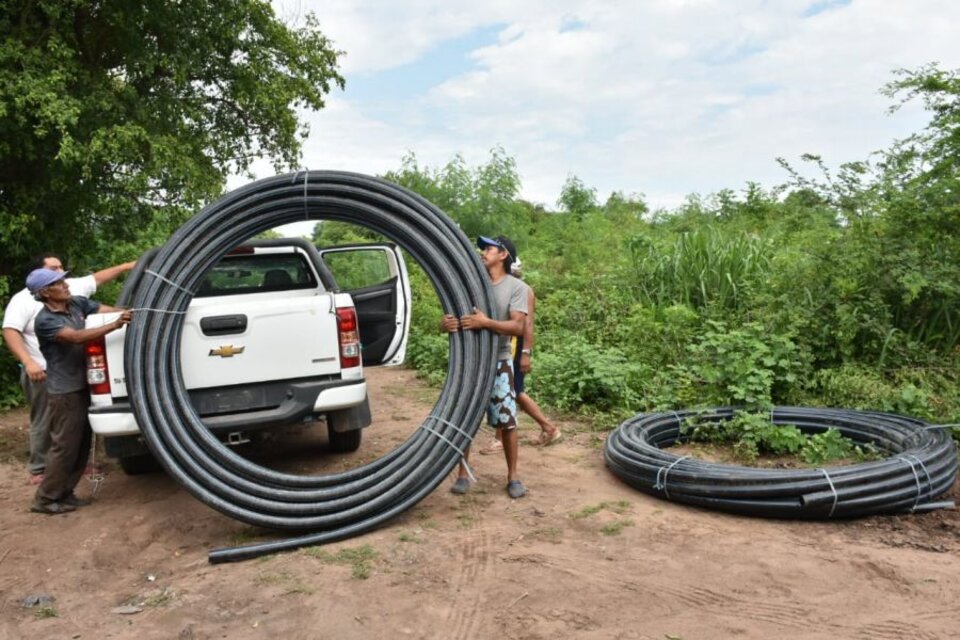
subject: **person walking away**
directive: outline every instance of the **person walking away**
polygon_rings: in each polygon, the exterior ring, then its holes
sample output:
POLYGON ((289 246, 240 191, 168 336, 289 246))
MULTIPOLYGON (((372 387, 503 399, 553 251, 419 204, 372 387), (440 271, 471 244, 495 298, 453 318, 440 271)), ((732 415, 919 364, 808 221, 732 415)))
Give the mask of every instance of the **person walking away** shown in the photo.
MULTIPOLYGON (((510 266, 516 255, 516 250, 511 240, 503 235, 492 238, 481 236, 476 243, 481 250, 481 258, 491 280, 493 291, 493 318, 474 308, 473 313, 458 318, 448 314, 441 319, 441 329, 451 333, 461 330, 489 330, 499 335, 497 354, 496 374, 488 408, 488 423, 500 432, 507 466, 507 493, 513 499, 523 497, 527 491, 518 476, 517 467, 518 446, 516 429, 517 425, 517 409, 514 382, 513 360, 511 354, 511 337, 522 335, 527 308, 526 287, 521 281, 509 274, 510 266)), ((457 494, 465 494, 469 489, 466 462, 469 449, 459 467, 458 477, 450 491, 457 494)))
POLYGON ((31 271, 26 280, 27 289, 44 305, 35 320, 35 328, 41 352, 46 361, 46 384, 50 429, 50 447, 47 453, 44 477, 37 490, 31 507, 31 511, 51 515, 65 513, 90 503, 73 493, 87 463, 92 437, 87 414, 89 399, 86 376, 85 342, 99 338, 127 324, 131 318, 131 312, 107 306, 81 296, 71 296, 64 271, 42 268, 31 271), (85 329, 85 318, 92 313, 122 312, 115 321, 96 328, 85 329))
MULTIPOLYGON (((21 365, 20 383, 30 408, 29 457, 28 468, 31 484, 37 485, 42 482, 47 451, 50 445, 49 420, 46 386, 46 362, 40 350, 35 330, 35 318, 44 306, 25 288, 13 295, 4 312, 2 330, 4 342, 21 365)), ((129 262, 113 266, 79 278, 66 278, 72 295, 91 297, 99 286, 115 279, 133 268, 137 262, 129 262)), ((48 252, 39 255, 33 261, 28 273, 39 267, 63 272, 63 260, 56 254, 48 252)))
MULTIPOLYGON (((527 289, 528 307, 523 336, 517 338, 514 353, 515 391, 519 408, 536 422, 542 431, 536 442, 537 446, 548 446, 560 440, 563 434, 547 417, 532 397, 525 392, 526 377, 532 369, 532 355, 534 339, 535 305, 535 294, 532 288, 525 282, 527 289)), ((480 450, 481 454, 487 455, 502 450, 499 431, 488 446, 480 450)), ((522 280, 522 262, 518 256, 511 266, 511 274, 522 280)))

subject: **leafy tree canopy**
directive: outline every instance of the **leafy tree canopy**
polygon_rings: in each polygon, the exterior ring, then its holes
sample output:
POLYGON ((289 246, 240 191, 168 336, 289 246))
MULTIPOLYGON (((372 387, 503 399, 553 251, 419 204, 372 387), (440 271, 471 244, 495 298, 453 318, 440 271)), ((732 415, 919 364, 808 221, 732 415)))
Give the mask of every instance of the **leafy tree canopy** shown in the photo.
POLYGON ((296 28, 279 21, 267 0, 182 0, 175 3, 132 0, 7 0, 0 11, 0 246, 0 276, 14 276, 13 290, 19 287, 20 267, 35 251, 50 248, 75 256, 76 268, 105 267, 103 247, 127 245, 132 258, 138 247, 161 240, 198 206, 220 194, 229 172, 245 172, 254 158, 270 157, 278 169, 296 164, 306 129, 297 118, 296 108, 322 109, 325 95, 344 82, 338 71, 338 52, 321 32, 310 14, 296 28))

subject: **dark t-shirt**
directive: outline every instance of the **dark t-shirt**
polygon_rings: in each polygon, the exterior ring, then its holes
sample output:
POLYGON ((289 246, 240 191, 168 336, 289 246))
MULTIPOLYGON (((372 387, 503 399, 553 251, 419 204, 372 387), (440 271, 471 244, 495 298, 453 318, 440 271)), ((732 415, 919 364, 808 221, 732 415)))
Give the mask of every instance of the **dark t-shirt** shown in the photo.
POLYGON ((50 394, 64 394, 82 390, 87 387, 85 345, 58 341, 55 336, 64 328, 68 327, 78 330, 84 330, 86 316, 98 311, 101 304, 84 297, 76 296, 69 300, 67 312, 55 312, 44 306, 37 316, 35 322, 35 331, 38 338, 41 352, 47 362, 46 390, 50 394))

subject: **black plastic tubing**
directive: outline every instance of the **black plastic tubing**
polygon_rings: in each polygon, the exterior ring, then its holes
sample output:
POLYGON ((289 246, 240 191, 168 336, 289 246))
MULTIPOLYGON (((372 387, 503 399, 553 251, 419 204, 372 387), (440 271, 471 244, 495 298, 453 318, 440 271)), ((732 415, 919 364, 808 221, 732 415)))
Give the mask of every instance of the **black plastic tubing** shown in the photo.
POLYGON ((773 424, 796 426, 805 433, 820 433, 832 427, 859 443, 872 443, 889 458, 879 461, 814 469, 764 469, 712 463, 671 453, 662 449, 684 439, 680 428, 689 420, 699 423, 718 422, 732 419, 736 410, 731 408, 640 414, 624 422, 606 439, 605 462, 611 471, 634 488, 668 500, 744 515, 779 518, 824 519, 927 510, 928 505, 944 506, 933 501, 952 487, 957 477, 958 463, 957 449, 948 431, 914 419, 886 413, 823 408, 777 407, 770 413, 773 424))
POLYGON ((284 474, 249 462, 220 443, 203 424, 193 408, 184 387, 179 353, 184 314, 204 274, 234 246, 274 226, 306 220, 336 220, 365 226, 392 239, 420 264, 432 281, 445 313, 461 315, 476 307, 490 315, 492 295, 489 279, 472 243, 444 213, 423 198, 399 186, 365 175, 330 171, 307 171, 260 180, 231 192, 202 211, 176 231, 151 262, 133 296, 133 307, 151 310, 136 313, 127 331, 124 359, 131 406, 149 448, 170 475, 203 503, 233 518, 255 526, 300 532, 300 536, 235 548, 214 550, 208 555, 212 563, 247 559, 264 554, 347 538, 368 531, 404 511, 433 491, 455 466, 478 429, 493 380, 496 355, 494 335, 483 330, 451 333, 448 379, 429 417, 404 443, 385 456, 354 470, 319 477, 284 474))

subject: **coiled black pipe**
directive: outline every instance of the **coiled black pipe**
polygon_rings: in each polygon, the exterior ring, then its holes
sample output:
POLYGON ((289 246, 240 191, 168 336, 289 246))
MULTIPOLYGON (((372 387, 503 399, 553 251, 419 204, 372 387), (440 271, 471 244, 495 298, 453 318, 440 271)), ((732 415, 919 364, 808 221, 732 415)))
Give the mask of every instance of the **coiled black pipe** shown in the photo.
POLYGON ((824 519, 921 510, 953 486, 958 470, 957 449, 948 431, 914 419, 886 413, 820 408, 776 407, 771 414, 773 425, 795 425, 805 433, 819 433, 833 427, 858 443, 871 443, 888 457, 884 460, 816 469, 764 469, 714 463, 675 455, 662 448, 684 440, 682 428, 688 419, 697 423, 714 423, 732 419, 737 409, 732 408, 640 414, 624 422, 606 439, 605 462, 611 471, 632 487, 668 500, 744 515, 780 518, 824 519))
POLYGON ((496 354, 493 333, 472 331, 451 334, 448 379, 430 415, 408 440, 390 453, 362 467, 341 473, 316 477, 285 474, 253 464, 224 446, 206 429, 193 408, 183 386, 179 353, 183 316, 205 273, 233 247, 268 228, 304 220, 335 220, 363 225, 392 239, 420 264, 432 281, 445 312, 460 316, 476 307, 490 315, 492 295, 488 277, 470 241, 446 215, 419 195, 380 179, 345 172, 309 171, 261 180, 231 192, 202 211, 176 231, 151 262, 133 296, 133 307, 154 310, 135 314, 126 334, 124 361, 132 409, 149 448, 170 475, 199 500, 229 516, 252 525, 306 533, 299 537, 210 552, 211 563, 246 559, 268 553, 347 538, 373 528, 409 508, 431 492, 455 466, 479 427, 493 378, 496 354))

